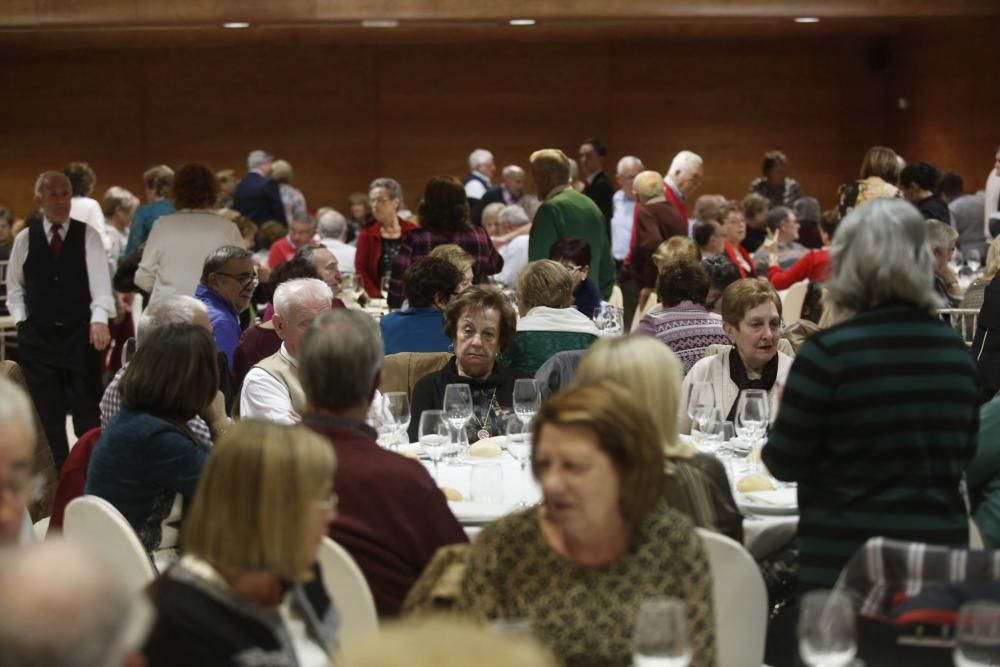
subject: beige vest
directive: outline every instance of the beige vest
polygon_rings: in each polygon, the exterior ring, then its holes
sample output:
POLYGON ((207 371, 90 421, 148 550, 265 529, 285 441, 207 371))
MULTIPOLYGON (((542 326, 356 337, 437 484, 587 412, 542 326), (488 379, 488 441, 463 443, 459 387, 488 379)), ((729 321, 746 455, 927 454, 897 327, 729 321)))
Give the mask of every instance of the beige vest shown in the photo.
MULTIPOLYGON (((285 387, 290 397, 293 409, 299 414, 304 413, 306 402, 305 396, 295 367, 279 351, 257 363, 254 367, 259 368, 269 374, 285 387)), ((238 413, 239 407, 239 400, 237 400, 233 410, 238 413)))

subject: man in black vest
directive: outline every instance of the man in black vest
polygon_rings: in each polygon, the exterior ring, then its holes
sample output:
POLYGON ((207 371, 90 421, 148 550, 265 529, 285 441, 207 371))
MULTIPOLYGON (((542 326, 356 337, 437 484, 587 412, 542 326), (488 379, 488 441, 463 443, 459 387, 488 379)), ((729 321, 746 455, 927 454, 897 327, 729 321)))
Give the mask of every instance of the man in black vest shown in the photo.
POLYGON ((17 327, 19 358, 33 400, 39 412, 57 469, 61 469, 69 451, 64 420, 68 409, 72 413, 75 431, 78 436, 100 424, 99 403, 102 392, 99 352, 109 344, 108 318, 115 313, 115 301, 112 294, 108 264, 99 233, 87 224, 70 218, 72 192, 69 180, 60 172, 49 171, 39 175, 34 193, 44 219, 31 223, 15 237, 8 268, 8 307, 17 327))

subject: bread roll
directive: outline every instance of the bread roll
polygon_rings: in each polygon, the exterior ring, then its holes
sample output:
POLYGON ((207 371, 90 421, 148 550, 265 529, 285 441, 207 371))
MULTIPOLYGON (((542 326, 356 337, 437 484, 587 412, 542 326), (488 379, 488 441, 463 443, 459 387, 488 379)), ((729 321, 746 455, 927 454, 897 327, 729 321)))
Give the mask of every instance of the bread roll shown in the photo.
POLYGON ((481 441, 470 445, 468 452, 469 456, 480 457, 496 457, 501 456, 502 450, 499 444, 494 441, 481 441))
POLYGON ((775 490, 775 486, 772 480, 760 474, 752 474, 745 476, 738 480, 736 487, 737 491, 744 493, 775 490))
POLYGON ((453 488, 449 487, 439 487, 445 496, 448 501, 456 502, 461 501, 464 499, 462 494, 457 490, 453 488))

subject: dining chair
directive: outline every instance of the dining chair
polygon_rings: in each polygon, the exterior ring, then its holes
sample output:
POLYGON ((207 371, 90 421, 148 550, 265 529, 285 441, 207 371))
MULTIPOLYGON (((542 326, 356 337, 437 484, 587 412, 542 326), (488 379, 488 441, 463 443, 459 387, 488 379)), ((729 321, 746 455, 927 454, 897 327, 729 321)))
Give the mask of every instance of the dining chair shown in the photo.
POLYGON ((809 280, 797 282, 782 293, 782 318, 783 322, 786 327, 798 322, 801 318, 802 310, 808 293, 809 285, 809 280))
POLYGON ((72 500, 66 507, 63 525, 63 533, 67 539, 83 545, 106 560, 126 583, 130 590, 140 591, 153 581, 157 573, 149 556, 130 525, 116 508, 103 498, 87 495, 72 500))
POLYGON ((323 584, 332 602, 336 605, 341 617, 341 624, 339 635, 341 647, 355 639, 376 633, 378 629, 378 619, 372 594, 363 573, 348 552, 328 537, 324 537, 317 552, 323 584))
POLYGON ((712 574, 713 598, 716 620, 716 635, 718 654, 718 664, 728 667, 761 667, 764 657, 768 610, 766 588, 756 562, 743 546, 726 536, 701 528, 696 528, 707 551, 712 574))
POLYGON ((608 302, 620 309, 623 308, 623 295, 620 287, 618 284, 614 284, 612 292, 608 302))

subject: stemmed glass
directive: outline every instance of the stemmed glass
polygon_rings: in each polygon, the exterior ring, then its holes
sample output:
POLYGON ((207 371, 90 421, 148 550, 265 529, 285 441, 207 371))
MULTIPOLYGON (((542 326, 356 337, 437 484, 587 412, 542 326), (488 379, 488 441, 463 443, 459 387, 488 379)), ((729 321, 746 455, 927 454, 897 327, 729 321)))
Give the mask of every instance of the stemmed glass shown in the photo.
POLYGON ((513 392, 513 406, 515 414, 525 426, 530 422, 539 409, 541 404, 541 394, 538 385, 534 379, 519 379, 515 381, 513 392))
POLYGON ((846 667, 853 663, 857 649, 855 634, 855 614, 849 599, 843 593, 829 590, 817 590, 804 594, 801 603, 798 626, 799 652, 803 662, 811 667, 846 667))
POLYGON ((594 312, 593 319, 597 327, 602 335, 621 335, 624 329, 622 312, 616 307, 609 303, 602 303, 594 312))
POLYGON ((707 422, 712 416, 712 411, 716 408, 714 390, 711 384, 707 382, 692 382, 689 387, 686 405, 687 413, 691 420, 691 430, 693 436, 695 431, 702 432, 707 422))
MULTIPOLYGON (((752 457, 755 453, 759 442, 763 437, 768 424, 769 414, 769 401, 767 392, 760 389, 748 389, 742 391, 737 404, 736 421, 736 431, 740 439, 748 443, 752 457)), ((751 461, 751 470, 756 471, 756 461, 751 461)))
POLYGON ((410 403, 406 392, 387 392, 383 394, 384 400, 385 412, 390 416, 394 433, 394 443, 397 449, 402 444, 411 419, 410 403))
POLYGON ((507 451, 520 463, 520 473, 518 485, 518 497, 520 506, 527 506, 524 491, 524 480, 526 473, 526 465, 531 456, 532 445, 530 428, 527 423, 518 416, 509 415, 505 418, 506 436, 505 444, 507 451))
POLYGON ((692 657, 692 650, 689 644, 685 603, 678 598, 653 598, 645 600, 641 605, 635 623, 633 635, 633 667, 688 667, 692 657))
POLYGON ((954 664, 958 667, 983 667, 1000 665, 1000 604, 983 601, 965 603, 960 607, 955 632, 956 645, 953 654, 954 664))
POLYGON ((457 451, 463 451, 468 444, 468 440, 465 430, 465 426, 474 415, 471 391, 470 385, 459 383, 454 383, 446 385, 443 402, 443 408, 447 421, 451 425, 455 435, 453 443, 457 451))
POLYGON ((434 463, 434 474, 436 480, 438 476, 438 464, 450 439, 450 427, 443 410, 425 410, 421 414, 418 432, 420 444, 424 450, 434 463))
POLYGON ((391 279, 390 274, 386 274, 381 277, 380 283, 381 299, 387 299, 390 287, 391 279))
POLYGON ((981 266, 981 259, 979 251, 976 249, 972 249, 968 251, 968 255, 966 259, 966 264, 974 276, 981 266))
POLYGON ((699 417, 704 416, 700 425, 701 438, 696 442, 696 448, 700 451, 707 454, 716 454, 726 441, 726 424, 732 429, 732 424, 725 421, 721 410, 717 408, 700 411, 699 417))

